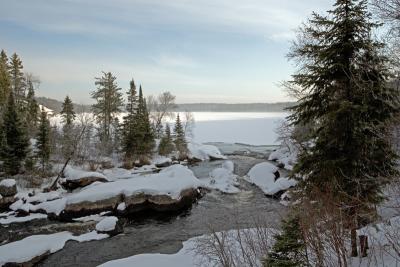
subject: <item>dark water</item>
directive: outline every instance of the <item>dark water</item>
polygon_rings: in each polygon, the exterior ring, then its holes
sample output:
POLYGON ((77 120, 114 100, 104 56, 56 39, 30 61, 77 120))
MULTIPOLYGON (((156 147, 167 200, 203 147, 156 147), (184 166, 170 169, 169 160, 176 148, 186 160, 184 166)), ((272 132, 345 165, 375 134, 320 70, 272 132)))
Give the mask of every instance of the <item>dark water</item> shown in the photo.
MULTIPOLYGON (((241 193, 233 195, 224 194, 214 191, 208 193, 194 205, 192 209, 174 217, 162 220, 153 219, 135 220, 127 221, 123 234, 103 240, 80 243, 72 241, 67 243, 63 250, 49 256, 39 266, 96 266, 107 261, 144 253, 175 253, 182 248, 182 242, 192 237, 215 231, 254 227, 256 223, 262 222, 271 226, 277 226, 286 209, 275 200, 265 197, 259 189, 241 180, 241 193)), ((252 166, 264 160, 241 156, 231 157, 235 164, 235 173, 241 176, 245 175, 252 166)), ((219 166, 222 162, 205 162, 191 168, 198 178, 206 177, 211 170, 219 166)))

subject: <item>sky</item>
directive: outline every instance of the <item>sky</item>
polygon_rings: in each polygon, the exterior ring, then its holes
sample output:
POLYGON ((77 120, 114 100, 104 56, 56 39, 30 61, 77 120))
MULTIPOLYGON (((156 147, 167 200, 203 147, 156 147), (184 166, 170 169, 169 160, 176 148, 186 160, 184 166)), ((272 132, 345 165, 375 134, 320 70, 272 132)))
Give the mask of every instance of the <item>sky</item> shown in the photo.
POLYGON ((132 78, 138 84, 142 84, 145 95, 155 95, 167 90, 177 96, 177 103, 219 102, 230 103, 277 102, 290 100, 279 85, 283 81, 289 79, 294 70, 294 65, 285 58, 295 34, 295 29, 310 16, 312 11, 321 12, 331 8, 332 0, 126 0, 0 0, 0 47, 10 55, 15 52, 22 58, 25 71, 38 76, 41 82, 36 95, 62 100, 67 94, 77 103, 93 103, 89 93, 95 89, 95 77, 101 76, 102 71, 111 72, 116 76, 119 87, 126 91, 132 78))

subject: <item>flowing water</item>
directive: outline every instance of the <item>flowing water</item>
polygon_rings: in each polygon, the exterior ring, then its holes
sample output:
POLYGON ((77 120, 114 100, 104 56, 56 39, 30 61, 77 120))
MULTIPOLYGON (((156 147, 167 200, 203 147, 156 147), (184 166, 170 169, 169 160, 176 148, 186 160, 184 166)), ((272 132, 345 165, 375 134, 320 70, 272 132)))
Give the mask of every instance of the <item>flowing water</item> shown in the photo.
MULTIPOLYGON (((240 184, 241 192, 233 195, 225 194, 215 191, 209 192, 195 204, 191 209, 176 216, 168 218, 150 218, 137 220, 133 218, 126 223, 123 234, 107 239, 82 243, 71 241, 60 251, 51 255, 39 265, 42 266, 96 266, 107 261, 144 253, 159 253, 170 254, 175 253, 182 248, 182 242, 192 237, 212 232, 210 230, 219 231, 233 229, 254 227, 256 223, 262 222, 271 226, 278 226, 281 218, 287 210, 278 201, 265 197, 261 190, 241 179, 240 184)), ((230 158, 235 164, 235 173, 240 176, 244 176, 253 165, 266 160, 243 156, 231 156, 230 158)), ((203 162, 191 168, 198 178, 207 177, 209 172, 221 165, 221 161, 203 162)))

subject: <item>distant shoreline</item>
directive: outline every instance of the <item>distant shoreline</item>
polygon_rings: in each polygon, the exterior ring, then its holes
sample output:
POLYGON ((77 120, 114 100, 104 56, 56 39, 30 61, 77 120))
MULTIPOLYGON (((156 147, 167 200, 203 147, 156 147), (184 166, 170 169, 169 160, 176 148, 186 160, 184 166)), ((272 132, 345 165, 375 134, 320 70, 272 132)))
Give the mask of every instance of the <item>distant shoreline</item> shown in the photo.
MULTIPOLYGON (((287 108, 293 106, 296 102, 280 102, 276 103, 236 103, 232 104, 224 103, 187 103, 177 104, 177 108, 174 109, 175 112, 246 112, 250 113, 261 112, 285 112, 287 108)), ((58 100, 44 97, 36 97, 38 103, 58 113, 62 110, 62 102, 58 100)), ((88 112, 92 109, 90 105, 80 104, 74 104, 75 109, 77 113, 84 112, 88 112)))

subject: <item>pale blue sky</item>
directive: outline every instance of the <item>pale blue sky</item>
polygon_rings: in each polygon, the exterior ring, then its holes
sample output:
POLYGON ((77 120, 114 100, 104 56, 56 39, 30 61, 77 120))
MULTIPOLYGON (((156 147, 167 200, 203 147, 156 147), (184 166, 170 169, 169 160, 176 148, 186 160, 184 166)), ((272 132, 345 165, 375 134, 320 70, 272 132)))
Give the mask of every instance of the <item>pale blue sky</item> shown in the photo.
POLYGON ((313 12, 329 9, 334 0, 137 0, 0 0, 0 46, 10 54, 15 51, 22 57, 26 71, 31 72, 40 77, 42 83, 37 94, 59 99, 68 94, 78 103, 91 103, 89 92, 94 89, 94 77, 99 76, 102 70, 113 72, 117 77, 120 88, 127 89, 129 80, 133 77, 137 83, 142 83, 146 95, 168 90, 177 96, 178 102, 272 102, 289 100, 278 85, 280 81, 288 79, 293 70, 286 57, 295 29, 313 12))

